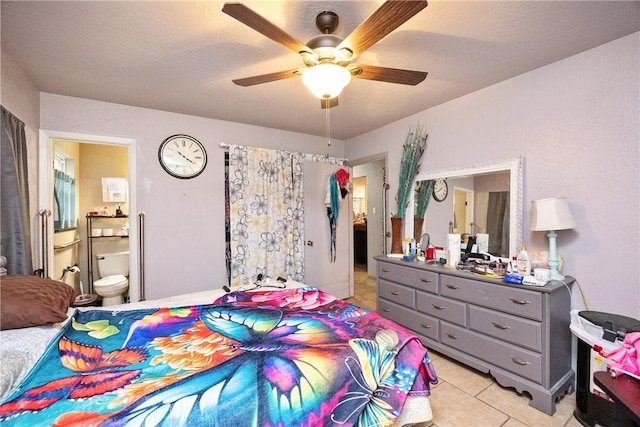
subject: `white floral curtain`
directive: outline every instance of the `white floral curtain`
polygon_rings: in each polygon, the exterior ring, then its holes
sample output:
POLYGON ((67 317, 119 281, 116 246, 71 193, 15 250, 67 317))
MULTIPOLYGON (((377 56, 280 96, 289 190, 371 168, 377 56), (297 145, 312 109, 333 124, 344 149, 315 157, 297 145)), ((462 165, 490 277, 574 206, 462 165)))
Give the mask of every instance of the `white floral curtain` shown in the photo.
POLYGON ((342 160, 325 156, 240 146, 229 146, 229 173, 228 180, 229 202, 230 253, 230 264, 231 286, 243 285, 253 280, 260 274, 271 277, 274 281, 278 275, 289 280, 304 281, 304 232, 303 163, 305 159, 320 162, 338 163, 342 160))
POLYGON ((300 281, 304 279, 303 262, 304 247, 300 231, 303 227, 304 212, 301 198, 302 174, 302 166, 299 154, 290 152, 238 146, 230 147, 229 171, 230 222, 231 244, 231 286, 242 285, 245 278, 252 281, 259 273, 274 278, 279 276, 300 281))

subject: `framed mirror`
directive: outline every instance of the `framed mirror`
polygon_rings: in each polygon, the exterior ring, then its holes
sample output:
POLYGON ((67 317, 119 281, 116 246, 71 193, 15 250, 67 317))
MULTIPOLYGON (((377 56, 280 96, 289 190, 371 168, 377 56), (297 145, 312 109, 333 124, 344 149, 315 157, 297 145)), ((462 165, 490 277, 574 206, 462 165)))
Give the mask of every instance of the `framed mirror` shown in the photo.
POLYGON ((447 233, 461 234, 463 246, 466 239, 483 246, 483 250, 498 257, 509 258, 517 254, 522 244, 523 214, 523 157, 518 157, 472 166, 437 170, 418 174, 415 181, 414 189, 432 181, 442 180, 446 182, 447 191, 443 200, 437 201, 431 194, 426 210, 422 221, 414 221, 416 210, 416 191, 412 191, 405 217, 405 236, 428 234, 432 245, 446 247, 447 233), (419 227, 421 222, 422 232, 414 233, 414 224, 419 227))

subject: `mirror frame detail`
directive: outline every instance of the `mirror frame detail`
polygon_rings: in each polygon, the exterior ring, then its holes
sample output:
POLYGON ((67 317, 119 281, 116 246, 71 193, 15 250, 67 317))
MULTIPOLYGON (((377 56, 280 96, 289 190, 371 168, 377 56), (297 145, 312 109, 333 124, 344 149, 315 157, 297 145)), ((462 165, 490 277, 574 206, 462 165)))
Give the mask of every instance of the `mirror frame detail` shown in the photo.
POLYGON ((509 257, 515 256, 519 251, 522 245, 523 225, 523 164, 524 158, 521 156, 517 157, 489 162, 467 167, 442 169, 418 174, 415 179, 409 198, 409 203, 406 211, 404 225, 404 235, 409 236, 413 236, 414 200, 416 182, 425 180, 441 178, 459 178, 469 176, 476 174, 482 174, 496 172, 509 171, 510 193, 510 219, 509 242, 509 257))

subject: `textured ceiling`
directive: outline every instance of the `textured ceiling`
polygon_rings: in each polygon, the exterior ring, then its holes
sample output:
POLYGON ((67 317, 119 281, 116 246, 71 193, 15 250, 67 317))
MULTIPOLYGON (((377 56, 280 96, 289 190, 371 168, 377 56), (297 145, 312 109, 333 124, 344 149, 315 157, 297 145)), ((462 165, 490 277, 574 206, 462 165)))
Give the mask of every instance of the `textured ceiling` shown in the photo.
MULTIPOLYGON (((163 1, 3 1, 1 12, 1 41, 4 48, 26 72, 41 91, 319 135, 325 135, 325 114, 298 77, 250 87, 235 86, 232 79, 296 68, 304 64, 299 56, 221 12, 223 2, 163 1)), ((331 109, 331 137, 347 139, 442 103, 640 30, 640 1, 431 1, 428 7, 357 58, 357 63, 424 71, 429 73, 425 81, 414 87, 354 78, 340 97, 340 106, 331 109)), ((318 34, 314 18, 321 10, 332 10, 340 16, 340 24, 335 33, 345 37, 381 5, 381 1, 248 1, 246 5, 304 43, 318 34)))

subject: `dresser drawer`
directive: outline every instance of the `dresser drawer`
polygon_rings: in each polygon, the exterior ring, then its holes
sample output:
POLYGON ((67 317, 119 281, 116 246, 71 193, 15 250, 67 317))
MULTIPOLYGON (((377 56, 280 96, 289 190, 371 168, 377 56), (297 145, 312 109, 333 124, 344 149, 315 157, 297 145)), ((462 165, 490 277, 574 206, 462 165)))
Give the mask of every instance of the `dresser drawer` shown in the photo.
POLYGON ((378 280, 378 295, 379 297, 405 306, 410 308, 415 309, 415 291, 414 289, 384 280, 378 280))
POLYGON ((406 308, 388 301, 382 299, 378 299, 378 311, 380 315, 401 324, 401 325, 435 341, 438 341, 439 329, 439 320, 406 308))
POLYGON ((469 324, 471 329, 517 345, 525 347, 538 352, 542 351, 542 328, 541 323, 535 321, 497 312, 487 309, 475 306, 470 306, 469 313, 469 324))
POLYGON ((542 293, 538 292, 515 288, 499 284, 480 282, 462 278, 443 274, 440 278, 441 282, 441 295, 478 305, 540 321, 542 320, 542 293))
POLYGON ((466 304, 419 291, 417 291, 416 306, 417 310, 435 317, 463 326, 467 326, 466 304))
POLYGON ((522 377, 529 379, 539 384, 542 383, 542 355, 488 337, 441 321, 440 328, 440 342, 454 348, 522 377))
POLYGON ((438 289, 438 273, 422 270, 417 268, 413 268, 409 266, 398 265, 386 262, 378 262, 378 277, 384 279, 389 280, 409 286, 421 290, 433 293, 437 293, 438 289))

